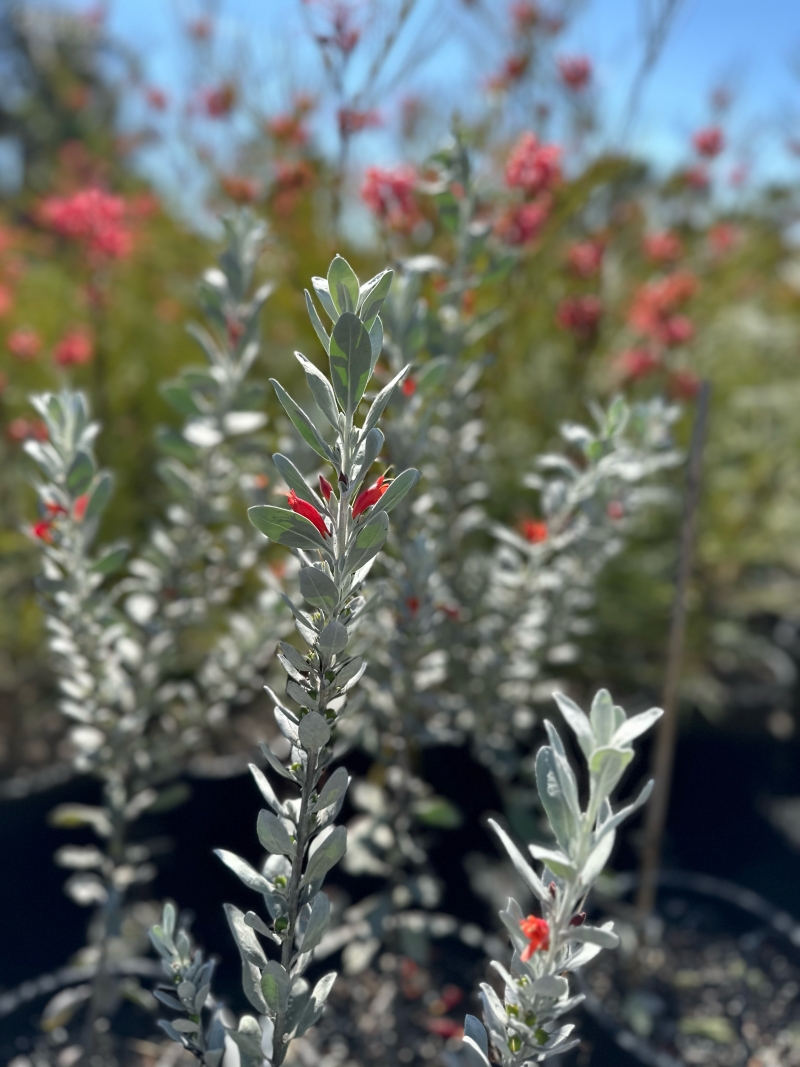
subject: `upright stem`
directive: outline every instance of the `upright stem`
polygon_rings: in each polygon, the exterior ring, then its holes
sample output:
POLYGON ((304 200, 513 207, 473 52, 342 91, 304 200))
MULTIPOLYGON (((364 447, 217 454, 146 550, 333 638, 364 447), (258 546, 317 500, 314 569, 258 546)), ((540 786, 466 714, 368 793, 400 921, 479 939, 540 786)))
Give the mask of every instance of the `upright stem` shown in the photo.
MULTIPOLYGON (((306 844, 308 839, 309 819, 308 808, 316 784, 317 758, 316 754, 309 753, 302 790, 297 826, 296 851, 293 861, 287 893, 287 912, 288 924, 281 950, 281 964, 288 974, 290 967, 294 944, 294 938, 299 909, 299 902, 303 872, 303 863, 306 844)), ((286 1049, 284 1038, 285 1026, 285 1014, 279 1006, 276 1016, 273 1041, 273 1066, 278 1067, 282 1064, 286 1049)))
POLYGON ((640 868, 640 880, 637 902, 639 917, 644 918, 651 914, 655 901, 657 876, 661 858, 662 842, 669 802, 678 724, 678 697, 687 615, 687 595, 694 553, 697 512, 700 496, 703 453, 706 439, 711 386, 706 379, 701 383, 688 460, 687 486, 681 532, 678 570, 670 630, 663 696, 663 715, 659 723, 652 768, 655 785, 647 810, 640 868))

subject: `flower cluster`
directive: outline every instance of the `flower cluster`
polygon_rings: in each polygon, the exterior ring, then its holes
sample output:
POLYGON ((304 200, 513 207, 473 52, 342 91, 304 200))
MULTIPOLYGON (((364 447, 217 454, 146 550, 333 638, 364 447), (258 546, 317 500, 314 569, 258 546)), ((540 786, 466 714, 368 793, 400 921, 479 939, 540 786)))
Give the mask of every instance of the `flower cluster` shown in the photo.
POLYGON ((507 186, 512 189, 520 189, 526 197, 533 198, 544 192, 550 192, 561 180, 561 147, 554 144, 542 144, 533 133, 526 132, 520 138, 512 150, 505 167, 505 178, 507 186))
POLYGON ((690 319, 679 312, 697 291, 697 279, 689 272, 677 272, 643 285, 636 294, 628 316, 629 325, 654 342, 669 347, 684 344, 693 337, 694 328, 690 319))
POLYGON ((415 196, 418 178, 415 169, 409 166, 400 166, 395 168, 367 167, 361 190, 361 198, 379 220, 390 229, 402 232, 408 232, 412 230, 421 217, 415 196))
POLYGON ((69 196, 54 196, 44 199, 39 205, 38 216, 42 224, 64 238, 70 240, 83 247, 92 260, 100 262, 128 257, 133 248, 133 233, 130 227, 130 215, 128 206, 122 197, 109 194, 98 188, 93 187, 81 190, 69 196))

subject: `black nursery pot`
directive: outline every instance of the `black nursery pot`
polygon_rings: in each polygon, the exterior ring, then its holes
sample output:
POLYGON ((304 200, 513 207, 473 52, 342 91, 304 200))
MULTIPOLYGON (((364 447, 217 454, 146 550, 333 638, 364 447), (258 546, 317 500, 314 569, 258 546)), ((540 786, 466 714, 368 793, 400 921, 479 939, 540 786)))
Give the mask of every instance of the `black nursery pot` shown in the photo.
MULTIPOLYGON (((749 890, 709 876, 679 872, 661 872, 654 916, 642 926, 636 925, 633 898, 638 879, 634 875, 616 878, 612 894, 595 895, 596 910, 615 919, 621 942, 619 950, 601 953, 579 976, 587 1011, 610 1041, 636 1062, 652 1067, 759 1067, 800 1065, 800 927, 792 917, 749 890)), ((618 1051, 607 1062, 619 1064, 618 1051)), ((598 1063, 606 1063, 598 1046, 598 1063)))

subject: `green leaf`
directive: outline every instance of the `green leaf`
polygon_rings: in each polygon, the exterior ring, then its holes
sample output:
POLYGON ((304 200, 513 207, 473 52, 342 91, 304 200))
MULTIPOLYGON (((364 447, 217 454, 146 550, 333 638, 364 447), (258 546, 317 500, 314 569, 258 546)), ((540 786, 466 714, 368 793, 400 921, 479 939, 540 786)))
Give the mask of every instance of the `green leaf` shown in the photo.
POLYGON ((301 719, 298 729, 299 741, 308 752, 318 751, 326 745, 330 739, 331 733, 330 728, 323 717, 318 712, 310 711, 301 719))
POLYGON ((407 365, 378 393, 369 410, 361 431, 360 440, 364 439, 371 429, 375 427, 393 394, 397 387, 407 374, 410 365, 407 365))
POLYGON ((305 599, 313 606, 333 611, 339 599, 339 590, 331 578, 321 569, 310 567, 303 567, 300 572, 299 579, 301 592, 305 599))
POLYGON ((518 873, 540 901, 549 903, 551 898, 543 883, 509 836, 495 821, 490 819, 487 823, 498 836, 514 866, 518 873))
POLYGON ((528 848, 534 858, 542 862, 555 874, 566 879, 574 879, 577 873, 576 869, 564 852, 543 847, 531 843, 528 848))
POLYGON ((346 312, 354 313, 358 304, 359 296, 359 284, 357 276, 345 259, 340 256, 336 255, 330 265, 327 277, 328 288, 332 302, 340 315, 346 312))
POLYGON ((628 719, 622 725, 617 728, 611 739, 611 744, 615 747, 626 747, 636 738, 650 729, 663 714, 662 708, 652 708, 628 719))
POLYGON ((596 744, 591 724, 589 719, 578 705, 565 695, 556 691, 553 696, 565 720, 573 731, 584 755, 589 760, 596 744))
POLYGON ((260 810, 257 821, 257 832, 259 840, 265 850, 273 854, 283 855, 293 857, 296 851, 295 845, 282 821, 274 814, 265 810, 260 810))
POLYGON ((67 487, 74 496, 83 494, 89 488, 95 473, 95 466, 90 456, 83 451, 79 451, 73 461, 67 474, 67 487))
POLYGON ((91 568, 92 572, 103 574, 109 574, 119 569, 124 563, 128 555, 129 550, 127 546, 123 546, 113 549, 94 563, 91 568))
POLYGON ((320 634, 317 643, 317 647, 324 658, 329 660, 332 656, 344 651, 348 642, 348 633, 346 627, 340 622, 333 620, 327 624, 320 634))
POLYGON ((314 399, 322 413, 334 429, 338 430, 338 418, 339 412, 335 395, 328 379, 319 371, 317 367, 299 352, 295 352, 295 356, 305 371, 307 382, 314 399))
POLYGON ((316 983, 310 998, 297 1025, 297 1035, 302 1036, 311 1026, 315 1025, 321 1016, 326 1002, 336 977, 336 972, 329 972, 316 983))
POLYGON ((338 320, 339 314, 333 302, 326 279, 316 276, 312 277, 312 286, 315 292, 327 313, 334 323, 338 320))
POLYGON ((328 547, 313 523, 303 516, 289 510, 269 505, 257 505, 248 509, 248 516, 252 524, 261 532, 272 540, 291 548, 321 550, 329 553, 328 547))
POLYGON ((459 827, 463 821, 461 813, 457 807, 446 798, 438 796, 421 799, 414 806, 414 814, 419 821, 430 826, 446 829, 453 829, 459 827))
POLYGON ((271 886, 267 879, 242 858, 235 854, 223 849, 215 849, 215 854, 240 880, 246 887, 260 893, 271 893, 271 886))
POLYGON ((308 291, 304 289, 307 310, 313 327, 326 353, 329 353, 330 342, 330 338, 324 328, 312 299, 308 291))
POLYGON ((108 473, 102 473, 98 479, 91 493, 89 502, 84 515, 85 520, 92 519, 100 516, 105 509, 111 497, 113 490, 113 477, 108 473))
POLYGON ((368 333, 371 349, 370 377, 374 369, 382 350, 384 334, 382 322, 379 318, 376 318, 368 333))
POLYGON ((350 416, 354 414, 362 398, 372 371, 372 347, 369 334, 357 316, 351 312, 344 312, 337 321, 331 337, 330 354, 331 377, 335 393, 341 406, 350 416))
POLYGON ((160 389, 162 395, 173 408, 181 414, 188 416, 199 416, 205 413, 197 405, 188 388, 180 382, 176 381, 163 384, 160 389))
POLYGON ((290 990, 290 979, 286 970, 277 961, 271 960, 267 964, 262 974, 261 983, 261 988, 264 998, 271 1013, 285 1012, 290 990))
POLYGON ((591 707, 590 718, 595 738, 598 746, 608 746, 615 729, 615 721, 613 701, 607 689, 602 689, 597 692, 591 707))
POLYGON ((192 463, 196 460, 197 454, 195 447, 188 442, 181 433, 174 429, 162 427, 157 430, 156 437, 158 446, 162 451, 179 459, 185 463, 192 463))
POLYGON ((323 839, 318 838, 317 841, 321 841, 310 856, 305 874, 302 882, 307 885, 322 879, 331 867, 338 863, 345 853, 347 844, 347 833, 344 826, 337 826, 323 839))
POLYGON ((310 907, 310 912, 302 934, 301 951, 305 953, 311 951, 318 945, 324 934, 328 924, 330 915, 330 901, 325 893, 320 892, 314 897, 310 907))
POLYGON ((311 811, 320 812, 326 808, 338 804, 340 807, 348 787, 350 779, 345 767, 339 767, 328 779, 317 800, 312 806, 311 811))
POLYGON ((295 491, 297 495, 307 502, 313 504, 319 511, 322 507, 322 502, 313 489, 309 486, 300 472, 290 460, 281 454, 274 454, 272 458, 276 468, 288 486, 295 491))
POLYGON ((375 511, 381 511, 389 512, 413 489, 420 477, 420 472, 413 468, 409 468, 396 477, 391 483, 387 490, 374 507, 375 511))
POLYGON ((375 511, 358 532, 347 554, 346 566, 349 573, 359 569, 376 556, 385 543, 388 536, 389 526, 389 519, 386 511, 375 511))
POLYGON ((270 379, 280 402, 290 419, 307 444, 319 455, 335 466, 334 454, 322 437, 311 419, 299 406, 275 379, 270 379))
POLYGON ((393 280, 393 270, 385 270, 366 283, 362 286, 357 309, 359 316, 367 329, 370 329, 379 313, 388 294, 393 280))

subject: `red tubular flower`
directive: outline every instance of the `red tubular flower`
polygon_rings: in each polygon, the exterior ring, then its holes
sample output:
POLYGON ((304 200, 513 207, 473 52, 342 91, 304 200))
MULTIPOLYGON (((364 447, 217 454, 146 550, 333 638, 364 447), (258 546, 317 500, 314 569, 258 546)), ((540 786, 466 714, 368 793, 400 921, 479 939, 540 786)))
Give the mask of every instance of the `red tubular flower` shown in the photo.
POLYGON ((328 535, 328 531, 323 517, 317 509, 311 504, 303 500, 297 496, 294 490, 290 490, 287 501, 291 510, 309 520, 325 539, 328 535))
POLYGON ((385 476, 381 475, 378 479, 371 487, 364 489, 357 495, 352 508, 352 514, 355 519, 378 501, 388 489, 390 483, 385 483, 385 476))
POLYGON ((547 951, 549 947, 549 924, 544 919, 531 915, 520 921, 520 928, 523 934, 528 940, 528 944, 521 954, 520 958, 523 963, 529 960, 534 953, 539 950, 547 951))
POLYGON ((548 537, 548 527, 547 522, 530 519, 525 519, 521 521, 519 529, 523 536, 530 544, 536 544, 544 542, 548 537))
POLYGON ((52 535, 53 522, 49 520, 41 520, 33 524, 31 530, 34 537, 48 544, 52 544, 53 540, 52 535))
POLYGON ((323 475, 319 475, 319 486, 320 492, 326 502, 331 499, 332 491, 332 486, 323 475))
POLYGON ((75 500, 73 507, 73 519, 78 522, 82 522, 85 516, 90 497, 89 494, 83 494, 75 500))
POLYGON ((416 381, 412 378, 408 378, 402 383, 401 390, 402 394, 407 397, 414 395, 417 387, 416 381))
POLYGON ((61 515, 67 515, 68 513, 67 509, 60 504, 55 502, 49 502, 49 501, 44 504, 45 509, 50 516, 55 517, 61 515))

